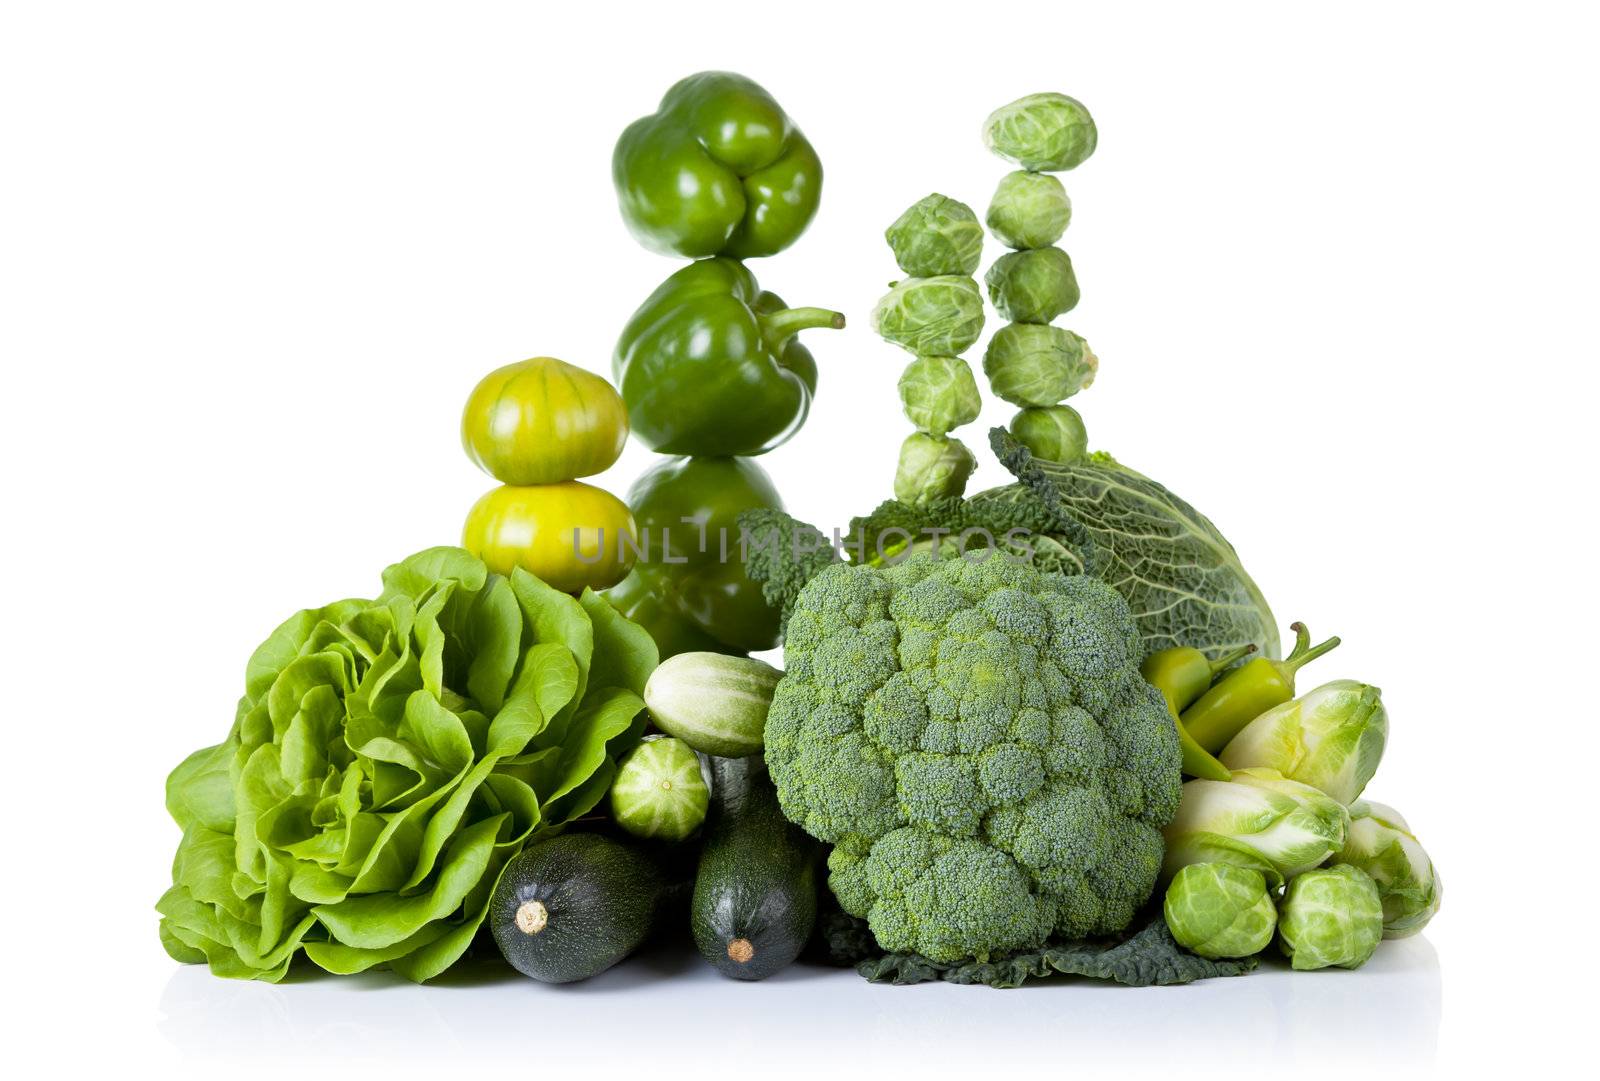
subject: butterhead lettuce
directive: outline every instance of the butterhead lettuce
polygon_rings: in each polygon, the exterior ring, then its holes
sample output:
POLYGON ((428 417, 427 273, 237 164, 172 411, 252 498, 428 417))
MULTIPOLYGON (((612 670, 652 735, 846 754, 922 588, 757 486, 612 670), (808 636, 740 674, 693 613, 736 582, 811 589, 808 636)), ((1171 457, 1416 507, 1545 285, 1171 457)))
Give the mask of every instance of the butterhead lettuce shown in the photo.
POLYGON ((428 549, 386 569, 377 600, 346 600, 299 612, 273 631, 247 662, 245 693, 226 740, 188 756, 167 779, 167 807, 184 834, 173 863, 173 886, 159 901, 161 940, 176 960, 208 964, 217 975, 277 981, 299 953, 330 972, 351 974, 383 963, 409 980, 429 980, 460 958, 478 930, 501 869, 529 840, 585 814, 603 798, 619 757, 637 742, 643 727, 642 686, 658 660, 654 642, 590 591, 574 599, 520 570, 502 578, 461 548, 428 549))

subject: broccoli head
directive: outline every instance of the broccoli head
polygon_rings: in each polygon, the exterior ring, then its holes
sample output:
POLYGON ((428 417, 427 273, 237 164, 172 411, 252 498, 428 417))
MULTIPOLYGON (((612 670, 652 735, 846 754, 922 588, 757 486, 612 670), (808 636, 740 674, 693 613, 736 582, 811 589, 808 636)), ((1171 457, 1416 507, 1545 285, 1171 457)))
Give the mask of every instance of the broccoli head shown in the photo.
POLYGON ((786 816, 831 845, 830 884, 843 910, 867 920, 881 947, 947 962, 1121 931, 1152 892, 1163 856, 1162 828, 1174 814, 1180 797, 1180 755, 1176 732, 1161 696, 1138 674, 1143 648, 1125 600, 1097 578, 1051 574, 996 552, 984 558, 938 559, 922 554, 890 567, 835 563, 820 569, 799 592, 788 618, 784 676, 777 688, 766 725, 766 758, 786 816))

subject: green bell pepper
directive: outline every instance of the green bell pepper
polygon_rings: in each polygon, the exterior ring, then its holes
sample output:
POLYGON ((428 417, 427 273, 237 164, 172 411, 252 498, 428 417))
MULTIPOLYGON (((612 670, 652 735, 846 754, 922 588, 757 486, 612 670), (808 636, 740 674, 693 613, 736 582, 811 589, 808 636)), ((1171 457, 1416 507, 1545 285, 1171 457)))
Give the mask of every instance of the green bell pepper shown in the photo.
POLYGON ((762 291, 751 271, 733 259, 715 258, 689 264, 667 278, 633 315, 623 330, 613 358, 614 379, 626 404, 633 433, 649 448, 660 453, 706 456, 758 455, 786 441, 803 424, 818 380, 815 360, 794 336, 800 329, 844 326, 843 314, 818 308, 787 308, 776 295, 762 291))
POLYGON ((661 461, 638 479, 627 494, 642 551, 631 575, 607 595, 614 606, 653 633, 663 658, 682 652, 701 650, 737 652, 771 649, 779 643, 779 612, 765 602, 760 585, 746 576, 737 519, 742 511, 760 506, 782 510, 782 500, 765 471, 749 459, 721 457, 679 457, 661 461))
POLYGON ((819 205, 822 167, 813 148, 771 96, 754 81, 728 72, 702 72, 679 81, 666 93, 656 113, 637 120, 623 131, 613 155, 613 177, 624 219, 639 241, 652 250, 696 259, 720 254, 738 258, 770 256, 792 244, 809 224, 819 205))

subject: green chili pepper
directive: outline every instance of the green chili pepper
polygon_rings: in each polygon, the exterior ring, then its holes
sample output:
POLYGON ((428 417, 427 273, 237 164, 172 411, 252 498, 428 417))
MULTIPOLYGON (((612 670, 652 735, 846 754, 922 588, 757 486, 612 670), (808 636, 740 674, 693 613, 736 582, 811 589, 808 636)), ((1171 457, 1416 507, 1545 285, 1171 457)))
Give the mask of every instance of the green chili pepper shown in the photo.
POLYGON ((695 258, 719 255, 747 258, 772 255, 787 247, 804 231, 818 208, 823 168, 813 148, 773 98, 755 82, 736 74, 712 71, 689 76, 669 89, 655 113, 635 121, 621 134, 613 155, 613 178, 625 222, 641 243, 655 251, 695 258))
POLYGON ((627 495, 643 549, 630 576, 607 595, 614 606, 653 633, 663 658, 688 651, 738 652, 773 648, 778 642, 779 613, 765 602, 760 585, 745 574, 737 516, 755 506, 782 510, 783 503, 769 477, 754 461, 741 458, 671 458, 660 462, 637 479, 627 495))
POLYGON ((1251 721, 1267 710, 1294 698, 1294 674, 1300 667, 1337 647, 1341 639, 1334 637, 1314 647, 1310 645, 1309 633, 1303 624, 1295 622, 1296 644, 1289 657, 1281 661, 1259 658, 1250 661, 1229 673, 1181 713, 1181 722, 1198 744, 1211 754, 1219 751, 1251 721))
POLYGON ((647 447, 661 453, 706 456, 755 455, 769 451, 789 438, 804 422, 817 382, 816 362, 794 335, 804 328, 844 326, 843 314, 818 308, 786 308, 780 298, 762 290, 749 270, 733 259, 715 258, 692 263, 669 276, 640 307, 623 330, 613 360, 614 379, 628 408, 631 430, 647 447))
POLYGON ((1147 656, 1141 666, 1141 673, 1164 697, 1178 732, 1183 756, 1182 769, 1185 774, 1204 779, 1227 781, 1231 779, 1231 771, 1196 742, 1180 718, 1182 711, 1207 691, 1214 676, 1256 649, 1253 644, 1238 649, 1213 662, 1200 650, 1190 647, 1175 647, 1155 652, 1147 656))

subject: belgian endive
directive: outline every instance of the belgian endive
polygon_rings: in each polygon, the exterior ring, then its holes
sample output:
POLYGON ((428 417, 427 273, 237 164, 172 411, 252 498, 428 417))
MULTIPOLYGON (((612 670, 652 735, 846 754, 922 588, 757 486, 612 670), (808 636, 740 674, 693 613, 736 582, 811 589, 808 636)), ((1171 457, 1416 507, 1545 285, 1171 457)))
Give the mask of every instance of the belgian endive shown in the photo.
POLYGON ((1347 805, 1359 797, 1380 763, 1388 732, 1388 719, 1378 688, 1351 680, 1335 680, 1261 714, 1234 737, 1218 756, 1229 769, 1266 768, 1313 787, 1347 805))

